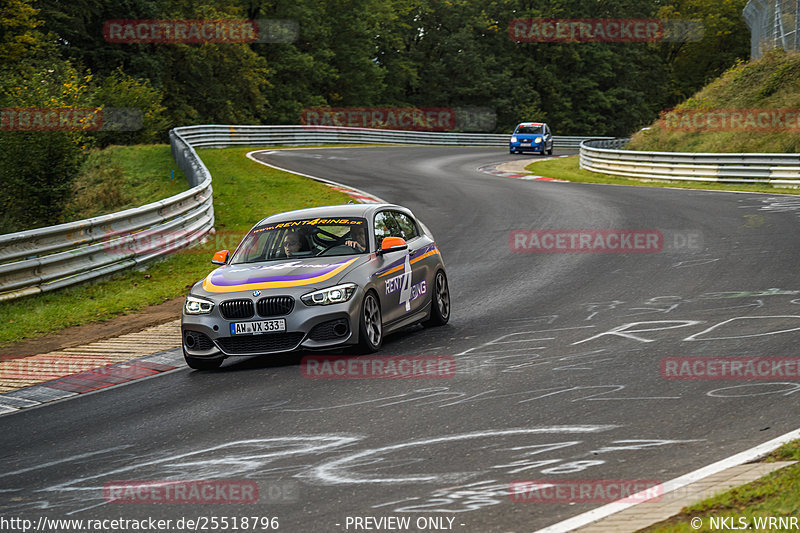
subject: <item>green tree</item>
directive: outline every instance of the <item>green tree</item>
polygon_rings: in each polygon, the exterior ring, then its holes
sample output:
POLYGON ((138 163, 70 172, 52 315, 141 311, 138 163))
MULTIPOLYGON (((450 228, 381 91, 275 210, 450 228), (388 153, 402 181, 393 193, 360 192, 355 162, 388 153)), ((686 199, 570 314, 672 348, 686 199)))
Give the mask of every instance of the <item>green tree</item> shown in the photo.
POLYGON ((111 20, 165 19, 244 19, 245 12, 236 2, 223 0, 198 3, 185 0, 162 2, 151 0, 77 0, 68 4, 58 0, 39 0, 46 23, 45 29, 59 36, 57 42, 62 56, 92 71, 100 78, 111 76, 120 69, 127 75, 140 80, 149 80, 149 86, 162 93, 170 126, 213 122, 226 123, 255 123, 264 114, 266 103, 264 92, 268 85, 266 64, 247 43, 228 43, 177 44, 171 43, 107 43, 103 34, 104 22, 111 20))
POLYGON ((600 2, 553 0, 533 3, 508 0, 480 3, 469 0, 399 1, 398 19, 392 31, 381 35, 380 63, 386 66, 387 96, 394 102, 404 101, 417 106, 488 106, 496 109, 498 131, 507 131, 521 120, 547 120, 558 134, 626 134, 655 117, 664 98, 663 61, 648 43, 590 43, 514 42, 508 34, 509 21, 519 18, 631 18, 652 16, 653 6, 626 0, 600 2))
POLYGON ((103 109, 104 122, 102 131, 94 132, 90 135, 98 147, 113 144, 137 144, 158 142, 169 127, 169 122, 165 114, 166 108, 162 103, 162 92, 153 88, 148 80, 137 79, 127 75, 120 68, 105 77, 92 88, 90 98, 93 105, 103 109))
POLYGON ((15 66, 19 67, 28 59, 41 52, 44 47, 44 36, 40 29, 44 25, 38 17, 38 10, 34 8, 32 0, 0 0, 0 65, 15 66))
POLYGON ((0 137, 0 233, 4 233, 57 223, 63 210, 64 202, 83 157, 82 149, 88 141, 87 135, 79 131, 8 131, 16 119, 7 108, 39 108, 90 107, 89 88, 91 77, 82 75, 67 62, 33 73, 14 74, 6 72, 0 84, 0 107, 5 109, 7 127, 0 137))
POLYGON ((671 107, 689 97, 723 72, 734 65, 737 60, 750 58, 750 33, 741 14, 748 0, 672 0, 659 7, 658 16, 667 20, 693 20, 702 24, 702 37, 675 42, 665 42, 659 46, 661 55, 667 66, 670 77, 670 85, 667 106, 671 107))
POLYGON ((266 91, 268 108, 265 118, 270 123, 298 123, 303 108, 321 106, 365 106, 381 104, 386 86, 384 80, 387 71, 377 61, 378 45, 377 40, 394 22, 394 10, 388 0, 333 0, 322 3, 314 0, 280 0, 272 2, 250 2, 247 6, 247 17, 254 19, 294 20, 299 26, 299 36, 294 42, 254 44, 253 48, 266 60, 270 71, 267 79, 271 85, 266 91))
POLYGON ((44 30, 54 36, 53 41, 57 44, 61 57, 89 69, 98 76, 102 77, 110 74, 119 68, 131 76, 156 80, 165 68, 164 59, 158 52, 163 45, 143 43, 110 43, 106 41, 103 32, 105 22, 111 20, 162 19, 164 6, 171 4, 154 0, 71 0, 67 2, 60 0, 37 0, 35 5, 39 8, 44 30))

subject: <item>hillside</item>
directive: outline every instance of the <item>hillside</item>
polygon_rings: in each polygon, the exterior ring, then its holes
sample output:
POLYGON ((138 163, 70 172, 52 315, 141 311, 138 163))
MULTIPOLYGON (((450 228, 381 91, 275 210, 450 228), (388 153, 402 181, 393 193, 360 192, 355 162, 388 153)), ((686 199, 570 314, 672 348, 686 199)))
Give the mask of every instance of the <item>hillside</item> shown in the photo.
POLYGON ((651 125, 650 129, 641 131, 634 135, 627 148, 633 150, 647 150, 693 152, 763 152, 796 153, 800 151, 800 54, 775 51, 766 54, 761 60, 736 65, 672 111, 662 113, 660 119, 651 125))

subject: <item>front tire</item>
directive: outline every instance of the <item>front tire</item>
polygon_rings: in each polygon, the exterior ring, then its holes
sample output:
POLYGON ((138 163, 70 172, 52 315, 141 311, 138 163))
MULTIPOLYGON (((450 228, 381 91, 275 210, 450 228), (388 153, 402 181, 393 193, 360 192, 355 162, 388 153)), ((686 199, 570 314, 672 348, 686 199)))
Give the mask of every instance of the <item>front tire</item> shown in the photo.
POLYGON ((223 358, 207 359, 188 356, 184 351, 184 358, 187 365, 191 368, 197 370, 214 370, 219 368, 223 362, 223 358))
POLYGON ((370 290, 363 299, 360 313, 359 346, 363 353, 373 353, 380 349, 383 337, 382 332, 382 318, 380 306, 378 299, 375 293, 370 290))
POLYGON ((435 276, 434 283, 434 291, 432 297, 430 318, 422 323, 425 327, 440 326, 445 325, 449 320, 451 308, 449 289, 446 276, 442 270, 438 270, 435 276))

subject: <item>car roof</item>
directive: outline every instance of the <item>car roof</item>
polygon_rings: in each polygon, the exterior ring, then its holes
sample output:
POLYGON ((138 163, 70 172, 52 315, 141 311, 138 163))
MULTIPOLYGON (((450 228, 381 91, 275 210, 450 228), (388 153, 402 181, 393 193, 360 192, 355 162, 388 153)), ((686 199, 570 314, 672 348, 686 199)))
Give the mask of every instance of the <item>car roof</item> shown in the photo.
POLYGON ((276 223, 308 218, 361 217, 369 219, 376 212, 382 209, 390 208, 410 212, 408 209, 398 205, 385 203, 376 204, 374 203, 366 203, 364 204, 347 204, 323 206, 296 210, 281 213, 269 216, 258 222, 257 226, 267 223, 276 223))
POLYGON ((518 127, 523 126, 541 126, 545 125, 545 123, 535 122, 525 122, 518 124, 517 128, 518 127))

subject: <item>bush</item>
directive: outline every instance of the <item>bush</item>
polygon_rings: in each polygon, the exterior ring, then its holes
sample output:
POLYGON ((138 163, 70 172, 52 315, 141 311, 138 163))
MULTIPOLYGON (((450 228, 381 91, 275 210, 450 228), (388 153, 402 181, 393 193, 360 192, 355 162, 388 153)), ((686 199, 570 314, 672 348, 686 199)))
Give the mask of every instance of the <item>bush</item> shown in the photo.
MULTIPOLYGON (((3 131, 0 137, 0 209, 4 213, 0 220, 0 234, 54 224, 59 220, 63 209, 64 199, 71 189, 73 179, 83 159, 82 149, 88 140, 85 131, 3 131)), ((4 75, 0 84, 0 108, 26 107, 43 108, 90 107, 87 94, 91 76, 81 76, 68 62, 55 68, 14 75, 4 75)))
POLYGON ((91 95, 93 104, 104 109, 104 130, 91 134, 96 144, 102 147, 112 144, 145 144, 165 140, 168 124, 164 113, 166 108, 162 104, 162 93, 153 88, 147 80, 140 80, 129 76, 118 69, 103 79, 101 83, 95 87, 91 95))

